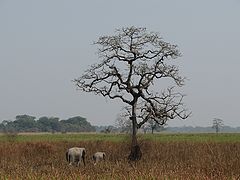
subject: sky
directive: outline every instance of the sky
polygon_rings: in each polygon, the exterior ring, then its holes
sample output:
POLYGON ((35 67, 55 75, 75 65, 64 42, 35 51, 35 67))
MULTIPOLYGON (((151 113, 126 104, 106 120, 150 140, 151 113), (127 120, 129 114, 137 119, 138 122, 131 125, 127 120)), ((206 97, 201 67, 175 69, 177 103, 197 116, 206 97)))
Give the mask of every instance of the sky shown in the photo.
POLYGON ((80 76, 92 64, 100 61, 96 54, 98 48, 92 44, 101 36, 114 34, 115 29, 128 26, 145 27, 150 31, 159 32, 163 39, 169 43, 178 45, 182 55, 178 60, 180 74, 187 77, 186 85, 180 90, 187 95, 184 101, 187 107, 193 114, 186 120, 180 120, 176 119, 169 121, 168 126, 211 126, 214 118, 223 119, 225 125, 232 126, 240 126, 239 112, 240 96, 240 84, 238 79, 240 75, 240 44, 240 25, 239 21, 240 15, 240 0, 164 0, 104 0, 100 1, 94 0, 83 1, 75 0, 0 0, 0 120, 14 120, 17 115, 26 114, 34 116, 38 118, 43 116, 56 117, 63 119, 79 116, 85 117, 92 125, 114 125, 118 114, 124 105, 119 101, 115 101, 76 90, 72 80, 80 76))

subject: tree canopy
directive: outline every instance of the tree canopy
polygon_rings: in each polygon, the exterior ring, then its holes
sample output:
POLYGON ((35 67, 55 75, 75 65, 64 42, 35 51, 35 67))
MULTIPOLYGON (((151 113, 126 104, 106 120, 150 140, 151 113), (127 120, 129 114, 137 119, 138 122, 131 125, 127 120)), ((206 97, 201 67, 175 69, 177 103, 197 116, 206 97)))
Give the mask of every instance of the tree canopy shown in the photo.
POLYGON ((90 69, 86 70, 84 74, 79 78, 74 80, 78 88, 86 92, 92 92, 114 99, 120 99, 131 107, 134 105, 137 109, 141 109, 137 116, 143 120, 138 124, 138 128, 147 121, 147 119, 151 118, 161 123, 167 118, 172 119, 176 117, 184 118, 188 117, 182 103, 183 94, 174 92, 174 87, 166 88, 165 92, 154 92, 152 88, 157 81, 155 80, 166 78, 174 81, 177 86, 183 86, 185 78, 180 76, 178 67, 169 63, 169 60, 177 58, 181 55, 177 46, 166 42, 160 37, 158 33, 147 32, 146 28, 129 27, 131 28, 116 29, 116 35, 110 36, 102 36, 94 43, 99 46, 100 46, 98 51, 99 57, 102 61, 100 63, 92 65, 90 69))
POLYGON ((37 121, 35 117, 27 115, 18 115, 15 120, 11 121, 8 121, 4 120, 0 125, 0 131, 5 132, 94 132, 95 130, 94 126, 93 126, 84 118, 80 116, 72 117, 65 120, 61 120, 60 121, 58 117, 45 117, 47 116, 40 117, 37 121))

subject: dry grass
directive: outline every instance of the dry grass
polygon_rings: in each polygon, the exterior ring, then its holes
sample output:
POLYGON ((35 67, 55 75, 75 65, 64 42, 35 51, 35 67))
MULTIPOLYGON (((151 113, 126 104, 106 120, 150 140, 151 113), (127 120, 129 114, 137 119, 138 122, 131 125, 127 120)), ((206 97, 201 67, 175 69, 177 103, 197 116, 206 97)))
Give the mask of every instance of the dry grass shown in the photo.
POLYGON ((240 177, 240 143, 213 143, 185 142, 165 142, 142 141, 141 146, 143 153, 143 157, 141 161, 135 164, 129 164, 126 159, 129 152, 129 144, 121 142, 94 141, 70 142, 66 141, 56 142, 41 142, 0 142, 0 179, 236 179, 240 177), (76 167, 68 165, 65 159, 65 153, 66 149, 73 146, 85 147, 87 151, 87 157, 86 166, 76 167), (105 151, 107 155, 107 160, 94 166, 91 160, 91 155, 96 151, 105 151))

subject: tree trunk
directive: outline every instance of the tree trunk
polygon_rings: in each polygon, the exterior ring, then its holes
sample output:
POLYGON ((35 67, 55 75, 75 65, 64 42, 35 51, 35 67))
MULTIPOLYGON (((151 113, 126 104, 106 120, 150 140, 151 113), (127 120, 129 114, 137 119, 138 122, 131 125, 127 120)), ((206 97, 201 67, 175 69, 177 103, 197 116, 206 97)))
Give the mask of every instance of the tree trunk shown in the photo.
POLYGON ((131 117, 132 121, 132 146, 134 146, 138 144, 137 139, 137 126, 136 115, 135 117, 131 117))
POLYGON ((135 105, 133 105, 132 110, 132 117, 131 115, 130 119, 132 122, 132 136, 131 151, 129 156, 128 157, 129 160, 134 161, 140 160, 142 155, 140 148, 139 144, 138 146, 137 137, 137 122, 135 110, 135 105))

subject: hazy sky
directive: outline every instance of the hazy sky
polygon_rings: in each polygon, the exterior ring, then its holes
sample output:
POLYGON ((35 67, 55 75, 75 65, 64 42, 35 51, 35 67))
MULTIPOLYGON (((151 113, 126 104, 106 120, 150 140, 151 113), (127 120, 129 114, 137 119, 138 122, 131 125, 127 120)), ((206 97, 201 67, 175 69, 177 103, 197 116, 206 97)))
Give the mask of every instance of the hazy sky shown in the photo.
POLYGON ((128 26, 146 27, 150 31, 160 32, 165 41, 178 45, 183 56, 179 58, 181 74, 189 79, 182 91, 186 94, 185 103, 192 112, 192 116, 186 121, 172 120, 168 125, 175 126, 183 125, 204 126, 211 125, 213 118, 220 118, 224 120, 225 125, 240 126, 239 112, 240 94, 240 69, 240 0, 232 0, 140 0, 89 0, 85 1, 73 0, 0 0, 0 120, 9 119, 14 119, 16 115, 25 114, 32 115, 38 118, 42 116, 55 116, 63 119, 79 115, 86 118, 91 124, 98 125, 114 124, 117 115, 124 104, 106 99, 102 97, 77 91, 71 80, 80 76, 90 65, 99 61, 96 55, 97 48, 92 44, 100 35, 112 35, 115 29, 128 26))

